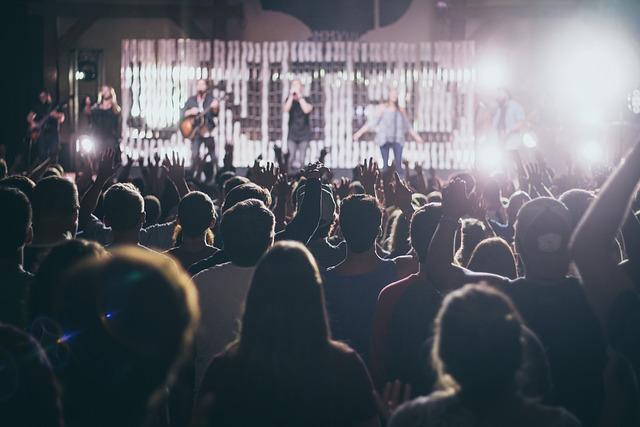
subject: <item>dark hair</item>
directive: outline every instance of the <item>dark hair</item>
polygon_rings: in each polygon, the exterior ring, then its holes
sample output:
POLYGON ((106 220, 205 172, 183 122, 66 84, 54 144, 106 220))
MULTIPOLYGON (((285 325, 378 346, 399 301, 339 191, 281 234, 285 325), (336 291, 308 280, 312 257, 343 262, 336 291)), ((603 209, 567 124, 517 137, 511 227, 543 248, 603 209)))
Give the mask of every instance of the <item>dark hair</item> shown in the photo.
POLYGON ((223 213, 230 208, 239 202, 251 199, 256 199, 262 201, 266 207, 271 206, 271 200, 272 202, 270 191, 258 185, 248 181, 248 183, 242 184, 234 188, 229 192, 227 193, 221 209, 222 214, 223 213))
POLYGON ((209 196, 204 193, 198 191, 194 191, 186 195, 180 202, 178 208, 178 217, 182 232, 185 236, 192 237, 202 236, 205 231, 211 226, 215 220, 215 214, 213 202, 209 196))
POLYGON ((149 226, 155 224, 157 224, 159 220, 162 213, 162 209, 160 200, 156 196, 152 195, 145 195, 144 198, 145 222, 145 226, 149 226))
POLYGON ((2 158, 0 158, 0 179, 5 179, 3 178, 7 177, 8 171, 8 169, 6 161, 2 158))
POLYGON ((418 256, 419 262, 425 263, 427 258, 428 250, 433 234, 434 234, 442 214, 441 203, 429 203, 414 212, 411 220, 410 229, 410 238, 412 247, 418 256))
POLYGON ((309 386, 301 379, 308 377, 310 369, 321 369, 322 364, 313 362, 324 356, 324 350, 330 347, 330 336, 325 309, 321 276, 314 258, 302 244, 295 242, 278 242, 262 257, 257 265, 246 300, 239 338, 235 345, 239 359, 243 362, 245 370, 249 372, 247 378, 254 380, 265 375, 283 388, 288 390, 309 386), (283 383, 290 386, 296 384, 292 387, 282 387, 283 383), (250 375, 260 371, 261 375, 250 375))
POLYGON ((260 200, 250 199, 235 204, 224 213, 221 221, 220 230, 224 243, 224 249, 225 253, 233 263, 239 266, 253 266, 267 250, 273 242, 275 221, 273 213, 260 200))
POLYGON ((563 193, 558 199, 561 202, 565 205, 571 214, 572 226, 575 228, 595 197, 593 193, 589 191, 581 189, 572 189, 563 193))
POLYGON ((103 204, 104 218, 106 223, 115 231, 130 231, 141 225, 141 216, 144 212, 144 202, 143 198, 136 187, 129 183, 116 183, 105 192, 103 204))
POLYGON ((79 207, 78 192, 76 185, 67 179, 56 176, 52 176, 42 179, 37 183, 31 197, 31 201, 33 212, 33 222, 34 230, 37 235, 42 220, 53 218, 67 218, 75 214, 79 207))
POLYGON ((32 213, 30 203, 26 196, 18 190, 13 188, 0 188, 0 258, 14 255, 18 249, 24 245, 28 236, 30 225, 31 227, 32 213))
POLYGON ((354 181, 350 183, 349 188, 349 194, 365 194, 366 192, 364 186, 358 181, 354 181))
POLYGON ((62 302, 54 300, 54 296, 63 284, 65 277, 80 261, 104 256, 106 252, 99 243, 79 239, 65 240, 65 241, 53 247, 41 264, 30 289, 29 302, 29 312, 31 320, 41 316, 51 317, 54 307, 62 302))
POLYGON ((460 389, 464 396, 474 399, 489 398, 514 386, 516 374, 522 364, 523 354, 523 341, 522 320, 510 300, 500 292, 485 285, 467 285, 461 289, 450 293, 443 302, 435 322, 435 336, 432 354, 432 359, 442 385, 460 389))
POLYGON ((514 255, 512 250, 508 243, 503 239, 498 237, 491 237, 483 240, 476 246, 468 262, 467 268, 473 271, 491 273, 512 279, 517 277, 516 263, 514 255))
POLYGON ((57 297, 62 303, 55 313, 55 317, 65 333, 59 340, 71 355, 60 376, 63 380, 66 417, 76 426, 93 425, 142 425, 147 414, 155 410, 149 406, 158 403, 158 396, 173 382, 175 374, 186 357, 192 342, 199 315, 197 296, 194 285, 184 271, 172 259, 132 246, 115 249, 109 257, 85 261, 72 272, 57 297))
POLYGON ((377 201, 374 197, 367 195, 350 195, 343 200, 341 204, 339 218, 340 228, 343 234, 348 247, 352 251, 356 253, 361 253, 367 251, 373 246, 380 231, 382 217, 382 213, 377 201))
POLYGON ((63 427, 62 406, 60 400, 60 391, 51 367, 39 343, 27 334, 9 325, 0 324, 0 364, 3 368, 0 372, 0 412, 3 422, 15 426, 28 426, 63 427))
POLYGON ((234 175, 225 180, 223 186, 223 195, 227 195, 230 191, 239 186, 251 182, 248 178, 240 176, 234 175))
POLYGON ((483 240, 486 236, 486 230, 484 224, 480 221, 474 218, 467 218, 462 221, 459 231, 460 233, 460 240, 461 244, 454 257, 455 261, 461 266, 466 267, 469 259, 473 251, 479 242, 483 240))
POLYGON ((32 195, 36 185, 34 181, 27 177, 22 175, 10 175, 0 180, 0 187, 5 188, 15 188, 19 190, 23 193, 31 200, 32 195))

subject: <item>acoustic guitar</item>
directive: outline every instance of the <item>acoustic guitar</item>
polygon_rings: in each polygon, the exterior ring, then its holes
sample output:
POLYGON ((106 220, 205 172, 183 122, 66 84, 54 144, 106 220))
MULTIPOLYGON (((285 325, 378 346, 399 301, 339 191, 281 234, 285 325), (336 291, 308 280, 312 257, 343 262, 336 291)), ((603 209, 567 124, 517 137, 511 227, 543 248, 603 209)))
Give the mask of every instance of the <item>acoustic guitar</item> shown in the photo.
MULTIPOLYGON (((207 128, 207 123, 206 116, 212 108, 210 107, 194 115, 189 115, 182 118, 179 124, 179 129, 183 137, 187 139, 191 139, 197 135, 195 134, 202 134, 206 132, 207 128)), ((219 98, 215 98, 219 103, 223 100, 227 99, 227 95, 224 95, 219 98)))

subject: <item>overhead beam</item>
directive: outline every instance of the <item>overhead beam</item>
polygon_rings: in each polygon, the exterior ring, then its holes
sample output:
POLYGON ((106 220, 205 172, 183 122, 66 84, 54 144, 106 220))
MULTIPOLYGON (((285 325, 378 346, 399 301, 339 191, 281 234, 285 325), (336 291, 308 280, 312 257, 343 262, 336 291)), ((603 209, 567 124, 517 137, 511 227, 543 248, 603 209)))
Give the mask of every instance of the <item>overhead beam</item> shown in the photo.
POLYGON ((84 17, 78 18, 76 22, 62 35, 58 39, 58 47, 59 51, 64 51, 67 49, 79 38, 99 19, 95 15, 91 17, 84 17))

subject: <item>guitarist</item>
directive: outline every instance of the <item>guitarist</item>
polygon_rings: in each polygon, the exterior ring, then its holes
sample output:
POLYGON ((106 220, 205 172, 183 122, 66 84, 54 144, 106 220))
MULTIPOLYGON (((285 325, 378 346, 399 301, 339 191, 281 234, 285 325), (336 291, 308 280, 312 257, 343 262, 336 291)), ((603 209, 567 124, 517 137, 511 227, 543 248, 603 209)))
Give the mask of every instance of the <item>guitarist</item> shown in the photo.
POLYGON ((214 117, 217 116, 219 109, 219 103, 207 89, 207 83, 204 79, 199 79, 196 84, 197 93, 189 98, 184 105, 182 112, 183 117, 195 116, 204 112, 204 124, 191 140, 192 167, 195 171, 200 160, 199 153, 201 144, 204 143, 213 156, 214 152, 215 142, 211 133, 215 126, 214 117))
POLYGON ((41 161, 57 153, 59 144, 59 125, 64 121, 65 117, 64 113, 55 110, 52 100, 52 94, 46 89, 42 89, 39 94, 37 103, 32 106, 27 116, 27 120, 29 127, 29 134, 30 144, 27 155, 28 162, 31 163, 35 160, 41 161))

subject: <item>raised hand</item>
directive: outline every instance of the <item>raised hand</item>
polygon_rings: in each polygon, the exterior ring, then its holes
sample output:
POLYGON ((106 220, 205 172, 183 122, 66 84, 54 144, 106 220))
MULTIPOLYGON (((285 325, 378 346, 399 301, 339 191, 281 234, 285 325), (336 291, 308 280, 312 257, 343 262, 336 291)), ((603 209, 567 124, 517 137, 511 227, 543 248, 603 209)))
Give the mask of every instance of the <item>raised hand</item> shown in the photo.
POLYGON ((335 189, 336 187, 336 192, 339 198, 342 199, 346 198, 349 194, 349 189, 351 182, 351 180, 347 178, 343 177, 338 182, 336 186, 334 183, 335 189))
POLYGON ((114 162, 115 154, 115 149, 109 148, 102 153, 98 167, 97 175, 96 180, 100 183, 104 184, 115 175, 116 169, 114 162))
POLYGON ((365 159, 363 166, 361 170, 361 176, 360 180, 364 187, 367 194, 375 196, 375 187, 378 179, 379 173, 378 165, 371 156, 368 161, 365 159))
POLYGON ((282 173, 278 175, 277 180, 273 188, 274 193, 275 197, 279 198, 283 200, 288 200, 292 192, 292 183, 289 182, 288 177, 286 173, 282 173))
POLYGON ((275 184, 278 179, 279 171, 278 166, 277 168, 273 162, 268 162, 265 168, 260 166, 259 162, 256 160, 252 168, 254 182, 259 185, 270 190, 275 184))
POLYGON ((394 200, 396 205, 403 213, 408 214, 412 214, 414 210, 412 203, 412 196, 413 192, 406 183, 401 180, 397 172, 394 172, 394 200))
POLYGON ((180 181, 184 181, 185 177, 185 166, 184 168, 185 159, 180 160, 176 152, 174 151, 170 160, 169 155, 165 155, 165 158, 162 164, 162 167, 167 174, 167 177, 175 184, 179 183, 180 181))
POLYGON ((442 204, 443 218, 454 219, 456 220, 460 218, 471 211, 472 202, 466 191, 466 183, 458 177, 442 189, 442 204))

